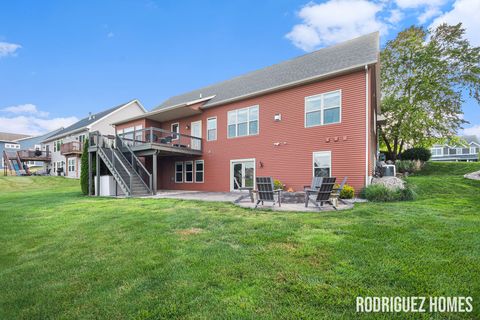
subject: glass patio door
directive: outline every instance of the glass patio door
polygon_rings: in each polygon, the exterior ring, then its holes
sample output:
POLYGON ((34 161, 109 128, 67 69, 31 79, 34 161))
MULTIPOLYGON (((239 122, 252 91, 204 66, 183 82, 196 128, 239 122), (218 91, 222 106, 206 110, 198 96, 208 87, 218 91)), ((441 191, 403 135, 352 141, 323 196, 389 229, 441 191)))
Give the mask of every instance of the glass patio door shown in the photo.
POLYGON ((249 160, 247 161, 233 161, 231 165, 232 166, 231 170, 232 174, 231 181, 232 179, 232 183, 231 190, 239 190, 240 188, 244 188, 248 187, 252 188, 254 187, 255 167, 254 161, 249 160))
MULTIPOLYGON (((195 137, 202 138, 202 124, 201 119, 200 121, 196 121, 191 123, 191 136, 195 137)), ((201 140, 199 139, 192 138, 191 141, 191 148, 195 150, 201 150, 201 140)))

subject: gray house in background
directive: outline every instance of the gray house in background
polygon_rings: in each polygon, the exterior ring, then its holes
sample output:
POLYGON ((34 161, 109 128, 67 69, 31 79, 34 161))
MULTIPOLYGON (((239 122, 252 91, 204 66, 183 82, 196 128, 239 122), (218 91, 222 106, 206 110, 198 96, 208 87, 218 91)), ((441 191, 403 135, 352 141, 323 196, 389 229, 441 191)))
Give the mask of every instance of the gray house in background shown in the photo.
POLYGON ((8 152, 15 152, 21 149, 20 144, 16 142, 16 140, 24 138, 29 138, 30 136, 23 134, 8 133, 4 132, 0 132, 0 159, 1 157, 0 165, 0 169, 3 169, 6 165, 4 158, 4 150, 8 152))
POLYGON ((479 139, 475 136, 465 136, 461 137, 466 143, 453 145, 445 144, 438 144, 434 145, 431 149, 432 156, 430 161, 467 161, 465 162, 479 161, 480 144, 479 139))
MULTIPOLYGON (((60 128, 45 134, 37 136, 31 137, 22 138, 14 141, 20 145, 20 150, 26 150, 33 151, 37 150, 46 151, 46 145, 42 145, 41 142, 56 134, 65 128, 62 127, 60 128)), ((36 167, 43 166, 45 162, 43 161, 28 161, 27 164, 30 167, 36 167)))

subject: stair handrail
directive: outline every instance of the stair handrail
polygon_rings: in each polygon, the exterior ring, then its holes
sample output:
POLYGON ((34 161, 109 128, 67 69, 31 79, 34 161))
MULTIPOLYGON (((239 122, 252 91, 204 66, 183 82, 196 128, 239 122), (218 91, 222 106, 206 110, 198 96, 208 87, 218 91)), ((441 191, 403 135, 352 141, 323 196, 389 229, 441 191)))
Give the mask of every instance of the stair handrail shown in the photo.
MULTIPOLYGON (((132 190, 131 185, 132 179, 131 174, 120 159, 118 159, 121 164, 122 165, 129 176, 130 180, 130 185, 127 184, 120 174, 121 173, 116 172, 119 178, 128 190, 129 195, 133 194, 132 193, 132 190)), ((115 166, 113 164, 110 160, 107 155, 103 149, 105 147, 98 146, 98 151, 102 154, 104 155, 105 159, 109 162, 113 169, 116 170, 115 166)), ((118 156, 112 150, 112 154, 118 158, 118 156)))
MULTIPOLYGON (((152 183, 152 176, 144 166, 142 163, 134 153, 129 146, 119 135, 116 135, 116 137, 123 147, 124 146, 128 150, 132 157, 132 159, 135 159, 135 164, 140 165, 140 166, 147 175, 149 180, 149 185, 147 186, 139 174, 140 179, 145 185, 148 188, 150 192, 153 192, 152 183)), ((133 160, 132 162, 132 169, 136 172, 135 168, 133 166, 133 160)), ((121 151, 123 158, 128 161, 121 151)), ((117 146, 117 149, 121 150, 117 146)))

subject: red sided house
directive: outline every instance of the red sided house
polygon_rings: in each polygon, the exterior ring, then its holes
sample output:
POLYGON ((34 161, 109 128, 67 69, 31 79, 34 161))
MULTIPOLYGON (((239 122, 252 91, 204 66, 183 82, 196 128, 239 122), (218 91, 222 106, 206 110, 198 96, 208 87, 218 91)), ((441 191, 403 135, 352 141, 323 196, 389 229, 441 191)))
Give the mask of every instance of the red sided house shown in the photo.
MULTIPOLYGON (((379 33, 373 33, 352 40, 222 82, 170 98, 153 110, 142 115, 115 123, 116 136, 109 137, 91 134, 90 161, 95 158, 106 165, 96 166, 98 181, 102 170, 111 173, 122 193, 130 195, 153 193, 160 189, 171 190, 233 191, 243 187, 253 187, 256 176, 271 176, 297 192, 312 181, 312 176, 335 176, 340 181, 347 175, 348 181, 357 191, 370 182, 378 150, 376 121, 379 111, 379 33)), ((90 182, 95 173, 90 172, 90 182)))

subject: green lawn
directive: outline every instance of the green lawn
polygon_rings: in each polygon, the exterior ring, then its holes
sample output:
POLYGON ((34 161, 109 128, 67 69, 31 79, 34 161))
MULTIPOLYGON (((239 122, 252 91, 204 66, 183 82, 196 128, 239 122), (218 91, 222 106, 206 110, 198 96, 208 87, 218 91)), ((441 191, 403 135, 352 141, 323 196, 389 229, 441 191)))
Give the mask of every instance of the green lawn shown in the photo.
POLYGON ((373 317, 355 314, 355 297, 360 296, 474 296, 474 314, 377 314, 375 318, 435 318, 480 318, 480 182, 463 179, 462 174, 480 169, 480 164, 432 164, 421 174, 409 178, 419 195, 418 201, 409 202, 356 204, 353 210, 336 212, 302 213, 255 211, 239 208, 230 204, 172 200, 88 198, 80 195, 78 181, 54 177, 0 177, 0 319, 92 318, 124 319, 197 318, 286 318, 339 319, 373 317))

